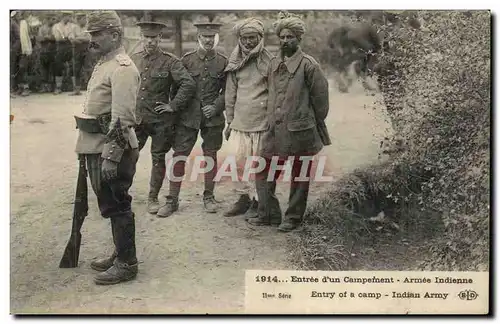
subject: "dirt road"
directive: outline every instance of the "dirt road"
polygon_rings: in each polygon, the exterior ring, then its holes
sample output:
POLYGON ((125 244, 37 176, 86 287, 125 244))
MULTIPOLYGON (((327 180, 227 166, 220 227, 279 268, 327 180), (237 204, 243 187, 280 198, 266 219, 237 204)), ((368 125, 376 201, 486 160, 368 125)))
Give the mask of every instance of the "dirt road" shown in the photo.
MULTIPOLYGON (((85 221, 79 269, 59 269, 58 264, 69 234, 77 166, 74 150, 76 135, 73 114, 79 112, 84 98, 47 94, 11 99, 11 113, 15 115, 11 130, 11 313, 244 313, 244 275, 246 269, 291 269, 288 259, 287 240, 294 233, 280 234, 273 228, 250 227, 241 217, 223 218, 222 213, 235 199, 230 182, 226 182, 216 187, 216 199, 220 200, 221 210, 218 214, 204 214, 202 206, 203 181, 184 184, 178 213, 168 219, 159 219, 146 212, 147 193, 151 163, 148 145, 141 153, 134 185, 131 190, 136 218, 137 253, 141 263, 137 280, 116 286, 105 287, 93 285, 92 278, 96 273, 88 267, 93 258, 108 255, 113 251, 109 221, 100 218, 95 199, 91 194, 89 217, 85 221)), ((387 126, 378 111, 372 111, 370 106, 376 98, 365 94, 357 85, 349 94, 343 94, 331 89, 331 111, 328 122, 333 144, 321 153, 328 155, 328 172, 336 176, 376 159, 378 144, 387 126)), ((280 199, 285 207, 288 190, 286 184, 281 184, 278 189, 280 199)), ((326 184, 318 183, 312 185, 311 202, 326 184)), ((219 154, 221 158, 230 153, 232 149, 226 145, 219 154)), ((192 155, 199 154, 199 147, 192 155)), ((168 185, 165 181, 163 194, 168 185)))

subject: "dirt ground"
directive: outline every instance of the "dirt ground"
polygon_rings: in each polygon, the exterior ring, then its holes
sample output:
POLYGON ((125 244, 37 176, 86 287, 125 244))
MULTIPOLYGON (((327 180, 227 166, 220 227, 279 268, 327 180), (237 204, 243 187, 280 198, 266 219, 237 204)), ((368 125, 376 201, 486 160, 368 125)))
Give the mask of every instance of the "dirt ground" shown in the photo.
MULTIPOLYGON (((141 153, 134 184, 131 190, 136 218, 136 234, 140 273, 135 281, 113 286, 95 286, 92 280, 95 273, 88 265, 94 258, 108 255, 113 251, 109 221, 100 218, 95 199, 91 191, 89 215, 84 225, 79 267, 74 269, 59 269, 58 264, 70 232, 74 189, 76 183, 77 163, 74 148, 76 137, 73 115, 81 111, 84 97, 46 94, 11 99, 11 113, 16 116, 11 128, 11 314, 40 313, 244 313, 244 277, 246 269, 293 269, 288 261, 287 236, 293 236, 294 232, 285 234, 277 232, 275 228, 251 227, 241 217, 225 218, 221 214, 236 199, 231 183, 225 182, 216 188, 216 199, 220 201, 221 211, 216 214, 204 214, 202 200, 203 182, 184 183, 180 199, 180 211, 167 219, 160 219, 146 213, 146 207, 150 167, 149 142, 141 153)), ((334 89, 335 83, 331 81, 331 101, 328 125, 333 144, 320 153, 328 156, 326 173, 336 176, 377 159, 379 141, 384 136, 387 126, 380 109, 372 110, 371 106, 378 97, 364 93, 360 85, 355 85, 349 93, 339 93, 334 89)), ((279 197, 284 208, 288 194, 287 183, 278 185, 279 197)), ((310 196, 310 202, 329 184, 313 183, 310 196)), ((219 155, 220 159, 231 153, 233 149, 225 145, 219 155)), ((166 181, 161 193, 166 194, 169 185, 166 181)), ((192 156, 200 153, 199 144, 192 156)))

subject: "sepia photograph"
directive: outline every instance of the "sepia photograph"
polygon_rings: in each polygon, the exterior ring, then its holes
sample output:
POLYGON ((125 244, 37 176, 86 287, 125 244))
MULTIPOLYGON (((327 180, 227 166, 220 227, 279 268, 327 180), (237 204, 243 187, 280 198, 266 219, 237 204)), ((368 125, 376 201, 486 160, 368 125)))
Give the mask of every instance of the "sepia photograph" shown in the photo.
POLYGON ((491 210, 492 18, 491 10, 286 10, 146 10, 142 9, 54 10, 9 9, 10 28, 10 157, 10 238, 10 315, 103 314, 486 314, 491 312, 490 279, 491 210))

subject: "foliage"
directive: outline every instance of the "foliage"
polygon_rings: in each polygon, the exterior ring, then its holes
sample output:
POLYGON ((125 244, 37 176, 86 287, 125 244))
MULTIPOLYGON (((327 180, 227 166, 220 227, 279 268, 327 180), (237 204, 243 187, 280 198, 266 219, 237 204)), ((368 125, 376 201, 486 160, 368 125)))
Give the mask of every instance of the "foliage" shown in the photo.
MULTIPOLYGON (((488 263, 490 176, 489 172, 490 142, 490 12, 481 11, 464 13, 455 11, 445 12, 418 12, 418 18, 425 23, 422 29, 400 27, 386 30, 386 40, 395 45, 387 52, 383 53, 379 59, 384 66, 394 66, 400 73, 399 83, 388 83, 383 91, 384 99, 395 100, 398 104, 390 112, 399 136, 404 139, 407 150, 395 158, 395 163, 406 164, 410 161, 428 170, 433 176, 422 184, 421 193, 415 196, 423 211, 430 210, 439 211, 443 216, 446 234, 441 244, 433 249, 433 258, 426 265, 432 268, 474 268, 488 263)), ((382 75, 381 82, 388 81, 382 75)))
MULTIPOLYGON (((298 238, 304 268, 333 268, 328 264, 345 265, 348 261, 332 262, 340 258, 322 242, 333 240, 336 250, 344 255, 351 241, 359 241, 355 230, 345 231, 343 222, 351 223, 361 215, 371 217, 380 210, 389 211, 392 219, 408 231, 410 227, 401 225, 411 221, 429 225, 420 234, 420 244, 427 248, 428 259, 418 264, 421 268, 432 270, 486 270, 488 266, 489 247, 490 183, 490 28, 491 18, 489 12, 422 11, 392 15, 389 24, 387 19, 373 21, 384 39, 384 51, 377 56, 377 80, 396 135, 383 146, 397 144, 397 149, 388 150, 390 159, 388 163, 349 174, 326 195, 310 208, 307 221, 298 238), (339 198, 353 196, 360 198, 359 206, 375 206, 356 213, 349 201, 339 198), (442 233, 431 238, 423 236, 430 228, 442 233), (346 179, 358 179, 357 186, 345 186, 346 179), (435 215, 440 215, 440 222, 435 222, 435 215), (335 205, 324 205, 331 199, 335 205)), ((366 228, 357 221, 359 230, 366 228)))

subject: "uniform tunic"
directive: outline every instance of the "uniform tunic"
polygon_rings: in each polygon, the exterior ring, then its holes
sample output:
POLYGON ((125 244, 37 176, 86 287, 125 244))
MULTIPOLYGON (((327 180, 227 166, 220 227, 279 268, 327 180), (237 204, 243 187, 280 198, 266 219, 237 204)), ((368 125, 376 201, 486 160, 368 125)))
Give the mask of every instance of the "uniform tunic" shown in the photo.
POLYGON ((270 128, 264 135, 262 141, 262 154, 267 157, 278 155, 283 158, 294 155, 315 155, 322 149, 323 143, 318 130, 318 124, 323 123, 329 111, 329 91, 327 79, 322 72, 318 63, 310 56, 306 54, 299 48, 294 55, 285 61, 277 57, 271 61, 269 71, 269 96, 267 109, 270 128))
MULTIPOLYGON (((91 78, 89 82, 84 107, 83 114, 91 116, 96 116, 111 112, 111 127, 119 117, 124 130, 125 135, 131 148, 137 148, 138 144, 135 132, 132 127, 136 125, 136 119, 135 106, 140 83, 139 73, 135 65, 125 53, 124 47, 120 48, 102 57, 95 67, 91 78)), ((76 152, 82 154, 92 154, 101 153, 104 158, 109 158, 118 162, 121 156, 118 151, 111 152, 105 149, 106 135, 98 133, 87 133, 80 130, 76 146, 76 152)))

